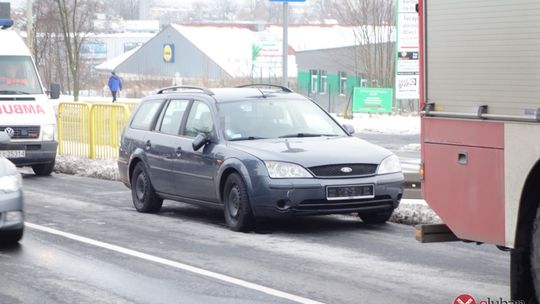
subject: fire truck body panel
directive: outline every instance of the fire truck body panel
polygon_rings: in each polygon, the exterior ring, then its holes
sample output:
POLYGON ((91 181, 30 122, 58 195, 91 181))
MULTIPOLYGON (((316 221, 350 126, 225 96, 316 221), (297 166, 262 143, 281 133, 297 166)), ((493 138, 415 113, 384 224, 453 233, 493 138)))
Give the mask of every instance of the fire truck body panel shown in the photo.
POLYGON ((539 204, 525 199, 527 181, 540 160, 540 59, 540 3, 523 0, 510 1, 488 0, 465 1, 422 0, 420 4, 421 64, 421 102, 425 108, 422 120, 422 158, 424 165, 424 198, 456 235, 461 239, 494 244, 514 248, 521 218, 528 215, 530 208, 524 204, 539 204))

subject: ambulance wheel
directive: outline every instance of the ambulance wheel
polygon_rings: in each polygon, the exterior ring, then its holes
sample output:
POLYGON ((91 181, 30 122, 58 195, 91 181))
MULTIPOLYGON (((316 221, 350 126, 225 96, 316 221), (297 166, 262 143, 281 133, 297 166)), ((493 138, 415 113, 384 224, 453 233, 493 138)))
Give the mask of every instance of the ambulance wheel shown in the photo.
POLYGON ((32 168, 36 176, 48 176, 52 173, 55 166, 55 161, 53 161, 50 163, 42 164, 32 165, 32 168))

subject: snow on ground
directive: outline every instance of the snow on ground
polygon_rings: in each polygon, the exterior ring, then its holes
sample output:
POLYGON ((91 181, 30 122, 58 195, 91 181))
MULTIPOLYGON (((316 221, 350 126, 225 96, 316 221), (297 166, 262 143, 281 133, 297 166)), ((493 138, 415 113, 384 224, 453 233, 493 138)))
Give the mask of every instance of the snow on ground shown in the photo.
POLYGON ((410 135, 420 134, 420 117, 417 115, 410 115, 406 116, 390 114, 379 114, 355 113, 353 119, 346 119, 336 115, 332 115, 342 124, 347 124, 352 125, 357 133, 376 133, 387 134, 410 135))
POLYGON ((419 145, 421 144, 410 144, 403 146, 398 150, 403 151, 409 151, 413 152, 420 151, 421 146, 419 145))

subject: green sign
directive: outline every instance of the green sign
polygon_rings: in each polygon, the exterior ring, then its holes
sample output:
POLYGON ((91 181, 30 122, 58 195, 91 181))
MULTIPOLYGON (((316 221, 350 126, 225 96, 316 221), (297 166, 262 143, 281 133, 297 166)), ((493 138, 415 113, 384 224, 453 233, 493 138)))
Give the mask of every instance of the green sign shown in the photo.
POLYGON ((393 92, 393 88, 369 88, 355 87, 353 93, 353 112, 385 113, 392 112, 393 92))

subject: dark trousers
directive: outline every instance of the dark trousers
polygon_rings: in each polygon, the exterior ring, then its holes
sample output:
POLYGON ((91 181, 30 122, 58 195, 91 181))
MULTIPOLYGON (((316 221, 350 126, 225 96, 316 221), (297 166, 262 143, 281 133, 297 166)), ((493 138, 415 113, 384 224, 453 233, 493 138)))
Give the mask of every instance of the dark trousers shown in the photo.
POLYGON ((117 91, 111 91, 113 99, 112 102, 116 101, 116 99, 117 91))

